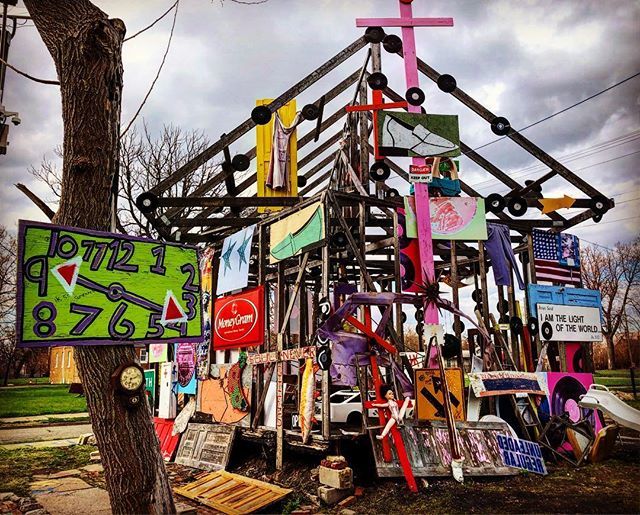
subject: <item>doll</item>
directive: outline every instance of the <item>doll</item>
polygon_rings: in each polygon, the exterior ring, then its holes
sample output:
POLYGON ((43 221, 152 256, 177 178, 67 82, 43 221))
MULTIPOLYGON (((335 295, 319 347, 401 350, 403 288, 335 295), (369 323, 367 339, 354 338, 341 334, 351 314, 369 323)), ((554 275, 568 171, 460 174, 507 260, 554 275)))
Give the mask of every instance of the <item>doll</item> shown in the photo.
POLYGON ((389 386, 383 384, 380 388, 380 395, 388 401, 384 403, 373 403, 373 407, 382 408, 387 408, 390 413, 390 417, 381 434, 375 436, 377 439, 382 440, 390 431, 394 424, 402 425, 403 420, 411 399, 407 396, 400 408, 399 405, 395 398, 394 390, 389 386))

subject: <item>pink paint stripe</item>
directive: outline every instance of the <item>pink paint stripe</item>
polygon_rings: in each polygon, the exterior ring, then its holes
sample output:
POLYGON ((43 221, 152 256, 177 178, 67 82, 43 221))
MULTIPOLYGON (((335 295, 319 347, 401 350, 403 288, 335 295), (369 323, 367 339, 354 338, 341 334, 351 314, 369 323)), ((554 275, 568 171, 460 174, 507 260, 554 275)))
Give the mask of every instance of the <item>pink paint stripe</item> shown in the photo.
POLYGON ((454 25, 453 18, 411 18, 404 16, 400 18, 356 18, 356 27, 370 27, 374 26, 381 27, 451 27, 454 25))

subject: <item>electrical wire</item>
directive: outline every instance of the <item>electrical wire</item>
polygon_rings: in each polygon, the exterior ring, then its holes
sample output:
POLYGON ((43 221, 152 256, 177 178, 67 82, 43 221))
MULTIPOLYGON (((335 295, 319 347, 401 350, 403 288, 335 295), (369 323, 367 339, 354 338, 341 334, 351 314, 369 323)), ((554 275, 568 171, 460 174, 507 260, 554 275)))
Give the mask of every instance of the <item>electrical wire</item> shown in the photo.
MULTIPOLYGON (((639 76, 640 76, 640 71, 602 90, 584 99, 545 117, 520 129, 516 132, 522 132, 552 118, 584 103, 597 97, 602 94, 611 90, 639 76)), ((504 136, 472 149, 475 151, 486 147, 506 138, 508 136, 504 136)))
POLYGON ((47 80, 38 78, 30 75, 18 69, 4 60, 0 56, 0 62, 15 72, 22 76, 35 82, 44 84, 53 85, 60 85, 59 81, 47 80))
POLYGON ((140 113, 151 93, 160 75, 166 60, 171 44, 174 32, 180 0, 177 0, 175 4, 175 10, 169 37, 165 51, 161 62, 155 77, 151 84, 151 85, 141 104, 125 129, 120 135, 120 139, 126 134, 140 113))
POLYGON ((170 13, 172 9, 176 8, 179 0, 175 0, 177 1, 169 7, 161 16, 156 19, 150 24, 144 28, 138 31, 131 36, 124 39, 123 42, 126 42, 130 40, 143 33, 151 28, 160 21, 168 14, 170 13))
POLYGON ((584 225, 581 225, 580 228, 583 228, 598 225, 605 225, 611 223, 626 221, 640 218, 640 214, 636 216, 628 217, 620 219, 613 220, 605 222, 596 222, 584 225))

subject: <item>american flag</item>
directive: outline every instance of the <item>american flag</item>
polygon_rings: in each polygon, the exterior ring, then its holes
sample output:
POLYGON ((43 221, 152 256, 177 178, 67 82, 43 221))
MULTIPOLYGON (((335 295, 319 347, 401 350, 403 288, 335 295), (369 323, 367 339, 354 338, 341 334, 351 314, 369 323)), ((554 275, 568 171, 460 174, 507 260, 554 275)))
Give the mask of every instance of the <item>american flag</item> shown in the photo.
MULTIPOLYGON (((581 282, 580 268, 578 260, 564 260, 567 264, 561 263, 562 257, 560 234, 547 232, 534 229, 533 234, 534 266, 537 280, 551 281, 555 283, 566 284, 580 286, 581 282)), ((576 258, 578 251, 576 247, 576 258)), ((574 238, 577 242, 578 238, 574 238)))

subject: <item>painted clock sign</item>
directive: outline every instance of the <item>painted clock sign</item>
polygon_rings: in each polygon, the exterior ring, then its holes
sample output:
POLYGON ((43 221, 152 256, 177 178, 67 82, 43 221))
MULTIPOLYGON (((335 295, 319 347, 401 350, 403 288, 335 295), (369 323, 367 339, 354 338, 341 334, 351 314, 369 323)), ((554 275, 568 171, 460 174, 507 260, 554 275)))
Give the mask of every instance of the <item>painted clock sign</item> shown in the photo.
POLYGON ((197 248, 123 235, 24 221, 19 221, 17 340, 20 347, 67 345, 98 345, 129 344, 133 342, 157 343, 182 342, 197 342, 203 337, 197 248))

